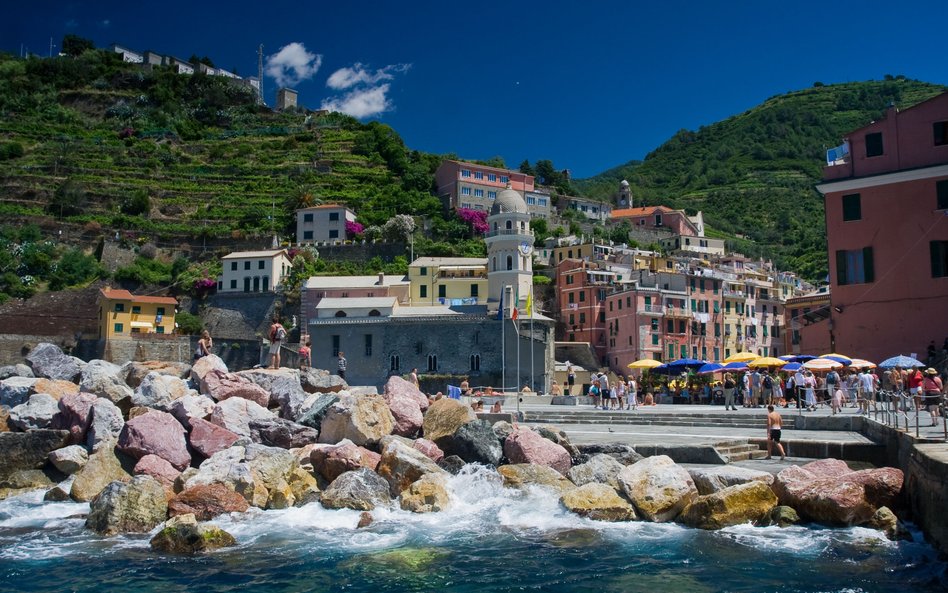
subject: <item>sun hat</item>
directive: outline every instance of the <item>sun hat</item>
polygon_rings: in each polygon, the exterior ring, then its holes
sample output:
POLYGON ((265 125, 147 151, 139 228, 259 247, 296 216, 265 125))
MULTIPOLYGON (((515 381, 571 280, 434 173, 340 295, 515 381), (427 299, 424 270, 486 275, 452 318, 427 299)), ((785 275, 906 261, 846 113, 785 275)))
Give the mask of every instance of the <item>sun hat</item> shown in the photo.
POLYGON ((936 375, 938 374, 937 370, 933 368, 930 367, 926 369, 925 374, 936 375))

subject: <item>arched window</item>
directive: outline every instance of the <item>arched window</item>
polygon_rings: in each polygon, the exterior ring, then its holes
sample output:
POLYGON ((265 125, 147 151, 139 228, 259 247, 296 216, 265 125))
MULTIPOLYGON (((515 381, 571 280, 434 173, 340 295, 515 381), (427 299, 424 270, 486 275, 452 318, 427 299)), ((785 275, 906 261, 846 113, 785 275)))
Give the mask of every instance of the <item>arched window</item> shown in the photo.
POLYGON ((498 226, 496 220, 493 224, 493 230, 496 231, 498 230, 498 226))
POLYGON ((512 229, 512 221, 508 220, 506 222, 506 229, 508 230, 512 229))
POLYGON ((427 370, 429 372, 436 372, 438 369, 438 360, 436 354, 429 354, 427 359, 428 363, 427 370))
POLYGON ((378 310, 374 309, 368 313, 368 316, 373 317, 377 317, 381 316, 381 314, 378 310))
POLYGON ((526 226, 524 221, 520 221, 520 228, 521 230, 525 230, 526 226))
POLYGON ((508 255, 506 259, 506 267, 508 271, 513 270, 513 260, 512 256, 508 255))
POLYGON ((394 353, 390 355, 390 370, 395 372, 399 371, 400 363, 399 355, 394 353))
POLYGON ((491 271, 496 271, 497 267, 497 260, 496 256, 492 258, 491 271))
POLYGON ((480 367, 480 358, 479 354, 472 354, 470 357, 470 371, 479 371, 480 367))
POLYGON ((347 315, 345 312, 345 311, 340 310, 335 313, 335 317, 339 318, 346 317, 347 315))

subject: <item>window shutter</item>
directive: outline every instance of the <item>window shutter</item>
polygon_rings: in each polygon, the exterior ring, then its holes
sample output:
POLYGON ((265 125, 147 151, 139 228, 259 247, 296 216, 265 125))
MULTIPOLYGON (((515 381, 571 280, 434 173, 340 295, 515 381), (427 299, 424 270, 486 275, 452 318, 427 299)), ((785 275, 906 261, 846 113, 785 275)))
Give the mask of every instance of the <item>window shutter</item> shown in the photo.
POLYGON ((838 250, 836 253, 836 263, 837 285, 847 285, 847 259, 846 252, 842 250, 838 250))
POLYGON ((863 261, 865 280, 866 283, 874 282, 874 267, 872 246, 863 248, 863 261))

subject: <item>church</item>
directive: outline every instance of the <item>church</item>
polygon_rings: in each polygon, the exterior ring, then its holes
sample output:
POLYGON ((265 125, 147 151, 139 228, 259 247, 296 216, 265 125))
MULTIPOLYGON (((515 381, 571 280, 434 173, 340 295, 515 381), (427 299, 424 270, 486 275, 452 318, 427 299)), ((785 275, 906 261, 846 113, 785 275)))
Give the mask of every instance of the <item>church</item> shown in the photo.
POLYGON ((347 380, 350 384, 382 386, 391 375, 404 375, 417 368, 419 374, 444 378, 444 392, 448 384, 457 385, 466 377, 472 387, 491 387, 511 392, 528 385, 534 392, 547 393, 552 382, 554 369, 554 322, 532 307, 533 253, 534 236, 530 226, 530 212, 522 195, 508 186, 496 196, 488 215, 487 258, 429 258, 420 258, 411 264, 408 278, 412 285, 407 297, 387 296, 330 297, 320 299, 308 319, 308 331, 312 344, 313 366, 334 371, 340 351, 347 358, 347 380), (458 284, 471 287, 464 298, 457 297, 458 284), (479 290, 486 274, 486 291, 479 290))

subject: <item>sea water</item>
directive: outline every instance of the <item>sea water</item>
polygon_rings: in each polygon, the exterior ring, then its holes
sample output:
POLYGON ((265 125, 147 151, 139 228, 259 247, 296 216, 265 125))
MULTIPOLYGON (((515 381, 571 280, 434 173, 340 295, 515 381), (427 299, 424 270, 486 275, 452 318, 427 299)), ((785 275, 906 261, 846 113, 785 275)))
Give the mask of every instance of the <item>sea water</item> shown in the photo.
POLYGON ((87 591, 104 592, 229 591, 268 592, 345 591, 353 593, 507 591, 698 593, 724 591, 768 592, 923 592, 948 590, 948 566, 917 532, 915 541, 890 542, 878 531, 861 528, 835 529, 807 526, 785 528, 744 525, 711 532, 671 524, 596 522, 565 512, 552 492, 540 487, 523 492, 504 488, 496 471, 469 465, 462 473, 449 479, 452 507, 441 513, 414 514, 395 509, 375 509, 373 525, 359 530, 357 511, 324 509, 317 503, 287 510, 250 512, 218 517, 212 522, 236 536, 238 547, 191 557, 157 554, 149 548, 150 534, 101 537, 83 527, 88 504, 42 502, 42 492, 22 495, 0 502, 0 591, 87 591))

